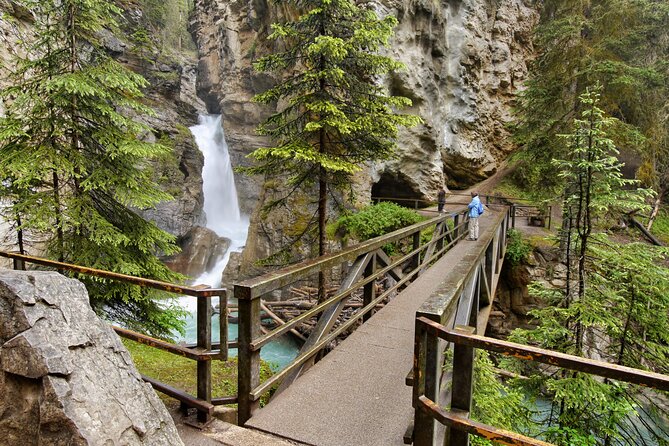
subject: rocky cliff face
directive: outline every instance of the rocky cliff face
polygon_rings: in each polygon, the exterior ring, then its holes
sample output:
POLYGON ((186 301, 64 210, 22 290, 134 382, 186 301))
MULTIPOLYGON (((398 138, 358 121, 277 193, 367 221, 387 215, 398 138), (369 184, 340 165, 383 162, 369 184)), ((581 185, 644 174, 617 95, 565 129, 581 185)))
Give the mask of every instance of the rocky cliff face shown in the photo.
MULTIPOLYGON (((527 74, 527 62, 532 56, 531 32, 539 16, 528 0, 454 0, 437 3, 427 0, 380 0, 375 3, 380 15, 395 15, 399 22, 389 53, 406 64, 407 69, 385 80, 390 92, 412 98, 414 105, 411 111, 425 119, 425 125, 403 133, 398 141, 399 155, 397 160, 370 167, 362 190, 363 194, 433 198, 442 183, 455 188, 466 187, 493 173, 512 148, 505 125, 510 120, 513 97, 527 74)), ((238 165, 247 162, 242 157, 263 143, 253 131, 266 110, 250 102, 251 96, 267 87, 271 80, 254 73, 251 67, 252 59, 265 51, 265 39, 269 25, 283 13, 266 0, 197 0, 192 28, 200 50, 200 75, 198 87, 210 110, 221 112, 233 160, 238 165)), ((259 184, 247 178, 239 178, 242 199, 248 213, 259 196, 259 184)))
MULTIPOLYGON (((384 80, 390 92, 412 98, 413 106, 409 111, 422 117, 426 124, 403 132, 399 138, 397 159, 371 166, 355 179, 354 188, 360 202, 369 202, 370 195, 428 199, 436 199, 436 193, 443 184, 453 188, 465 188, 492 174, 513 148, 504 125, 510 120, 513 99, 527 73, 527 62, 534 55, 530 36, 539 16, 529 0, 450 0, 436 3, 429 0, 378 0, 373 2, 380 15, 395 15, 399 22, 389 53, 406 65, 407 69, 384 80)), ((284 8, 266 0, 197 0, 190 27, 200 51, 198 90, 211 112, 221 112, 233 164, 238 166, 247 164, 246 154, 267 143, 255 134, 255 127, 271 110, 252 103, 251 98, 271 85, 273 79, 254 73, 251 64, 255 57, 268 52, 266 37, 270 24, 290 13, 284 8)), ((312 213, 303 206, 296 210, 267 219, 256 213, 252 221, 244 264, 265 255, 272 246, 282 246, 289 238, 280 230, 266 227, 279 223, 293 227, 312 213)), ((264 200, 273 196, 276 184, 262 184, 262 179, 238 175, 236 180, 243 212, 250 213, 264 200)))

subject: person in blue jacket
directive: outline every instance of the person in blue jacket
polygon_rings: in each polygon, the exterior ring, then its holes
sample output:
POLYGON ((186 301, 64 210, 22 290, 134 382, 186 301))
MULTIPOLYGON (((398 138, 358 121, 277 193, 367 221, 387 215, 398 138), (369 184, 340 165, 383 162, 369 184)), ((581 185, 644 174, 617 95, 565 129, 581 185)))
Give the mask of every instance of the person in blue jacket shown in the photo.
POLYGON ((479 217, 483 214, 484 210, 479 198, 478 193, 472 191, 471 195, 472 199, 468 206, 470 219, 469 226, 469 240, 477 240, 479 236, 479 217))

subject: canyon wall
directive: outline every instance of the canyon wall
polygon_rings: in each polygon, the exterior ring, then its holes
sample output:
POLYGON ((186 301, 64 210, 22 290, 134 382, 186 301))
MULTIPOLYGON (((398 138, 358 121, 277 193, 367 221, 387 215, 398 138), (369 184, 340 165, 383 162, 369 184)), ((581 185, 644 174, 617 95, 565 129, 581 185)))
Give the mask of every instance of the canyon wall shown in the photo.
MULTIPOLYGON (((413 106, 406 111, 422 116, 425 124, 402 132, 398 141, 398 156, 393 160, 369 166, 356 178, 353 186, 358 203, 368 203, 371 196, 415 198, 434 200, 441 185, 456 189, 470 186, 494 173, 513 148, 506 125, 511 120, 514 97, 527 74, 527 65, 533 56, 532 31, 538 20, 538 13, 529 0, 455 0, 436 2, 429 0, 381 0, 372 3, 380 15, 394 15, 399 21, 388 54, 405 64, 407 69, 386 77, 383 82, 391 93, 412 98, 413 106)), ((196 0, 195 10, 191 18, 191 30, 199 49, 198 92, 210 112, 221 113, 233 164, 237 166, 249 165, 246 154, 268 143, 256 134, 255 127, 274 109, 251 102, 252 97, 272 85, 273 78, 254 72, 251 62, 272 50, 266 38, 272 23, 294 14, 284 6, 264 0, 196 0)), ((258 211, 259 206, 276 196, 282 186, 260 179, 237 174, 237 183, 242 211, 253 216, 243 263, 249 264, 291 241, 291 233, 300 233, 300 225, 311 218, 313 203, 308 192, 289 206, 291 210, 275 212, 269 218, 258 211)))
MULTIPOLYGON (((411 98, 415 104, 409 111, 423 117, 425 124, 402 133, 398 142, 399 158, 373 166, 367 171, 361 194, 404 196, 433 199, 441 183, 453 188, 467 187, 492 174, 513 148, 505 125, 510 121, 513 99, 527 73, 527 63, 534 55, 530 36, 539 16, 528 0, 453 0, 439 3, 427 0, 386 0, 374 2, 379 15, 393 15, 400 20, 388 53, 406 65, 407 69, 387 77, 385 82, 390 92, 411 98)), ((255 135, 255 128, 262 118, 273 110, 250 102, 253 95, 267 88, 273 80, 253 72, 251 64, 254 59, 270 50, 266 37, 270 24, 288 14, 265 0, 197 0, 191 27, 200 51, 198 88, 210 111, 223 113, 226 136, 236 165, 248 163, 244 156, 265 142, 255 135)), ((260 186, 257 180, 242 177, 238 179, 246 213, 251 212, 260 194, 260 186)))

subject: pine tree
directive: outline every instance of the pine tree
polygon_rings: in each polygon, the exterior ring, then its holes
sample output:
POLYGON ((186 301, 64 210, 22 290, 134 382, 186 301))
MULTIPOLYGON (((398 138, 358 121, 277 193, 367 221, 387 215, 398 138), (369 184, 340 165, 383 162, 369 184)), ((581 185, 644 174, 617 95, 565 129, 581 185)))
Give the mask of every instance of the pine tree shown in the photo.
MULTIPOLYGON (((415 116, 397 114, 394 109, 410 105, 408 98, 387 95, 379 80, 381 75, 402 68, 401 64, 376 52, 387 44, 397 20, 390 16, 380 20, 375 12, 350 0, 300 0, 291 3, 303 13, 295 21, 273 24, 271 38, 279 50, 260 59, 255 65, 257 71, 275 73, 281 78, 278 84, 255 97, 256 101, 266 104, 279 104, 279 110, 259 126, 259 133, 268 136, 275 146, 256 149, 251 155, 258 163, 246 172, 272 176, 280 172, 289 177, 287 186, 290 191, 318 186, 318 255, 326 254, 325 244, 328 194, 349 184, 352 173, 361 170, 364 162, 387 159, 392 155, 399 126, 413 126, 421 121, 415 116)), ((270 209, 286 198, 268 204, 270 209)), ((319 288, 323 291, 323 279, 321 275, 319 288)))
MULTIPOLYGON (((6 116, 0 119, 0 168, 3 178, 2 194, 13 201, 8 215, 20 217, 19 230, 42 234, 47 240, 47 254, 52 258, 85 266, 162 280, 175 280, 180 277, 169 271, 155 255, 175 253, 174 238, 139 216, 135 209, 146 208, 170 197, 159 190, 153 182, 149 160, 165 152, 166 147, 142 140, 151 130, 131 117, 152 112, 141 101, 145 79, 123 67, 106 53, 100 38, 103 28, 114 30, 119 9, 105 0, 25 0, 24 5, 34 14, 35 22, 23 40, 22 56, 17 54, 12 72, 8 74, 11 85, 0 93, 6 105, 6 116)), ((178 323, 176 310, 164 308, 152 298, 155 294, 134 286, 103 280, 82 278, 88 287, 92 305, 100 314, 133 328, 141 328, 156 335, 168 335, 178 323)))
POLYGON ((550 163, 553 158, 563 158, 565 154, 556 136, 568 132, 572 121, 582 111, 579 96, 591 85, 598 83, 603 86, 601 106, 608 114, 616 118, 615 127, 610 129, 609 137, 619 146, 645 159, 647 184, 659 184, 667 158, 667 108, 669 104, 669 72, 666 67, 669 54, 669 4, 663 0, 549 0, 542 3, 541 22, 537 30, 535 44, 540 54, 531 66, 530 78, 519 98, 515 139, 523 147, 517 178, 532 190, 544 195, 559 194, 562 184, 555 174, 555 166, 550 163))
MULTIPOLYGON (((623 247, 609 241, 596 224, 596 220, 610 221, 625 210, 643 208, 648 191, 631 189, 636 182, 622 178, 615 146, 605 132, 613 123, 598 106, 600 97, 598 89, 581 95, 582 118, 574 120, 574 130, 562 139, 568 158, 553 161, 566 185, 563 203, 567 226, 561 229, 566 235, 568 254, 565 259, 567 273, 565 289, 546 289, 539 285, 533 285, 531 293, 542 298, 549 306, 532 312, 538 324, 536 329, 514 331, 513 340, 540 345, 544 348, 630 366, 663 371, 666 367, 669 301, 657 294, 669 291, 669 271, 658 262, 666 258, 666 250, 653 250, 644 246, 645 253, 637 246, 623 247), (647 352, 652 352, 652 360, 641 360, 647 352)), ((536 397, 546 392, 553 403, 546 421, 548 439, 559 444, 645 444, 643 440, 630 429, 636 422, 640 395, 634 387, 584 374, 550 370, 534 367, 530 373, 531 379, 518 384, 536 397)), ((662 439, 661 429, 650 427, 650 435, 662 439)))

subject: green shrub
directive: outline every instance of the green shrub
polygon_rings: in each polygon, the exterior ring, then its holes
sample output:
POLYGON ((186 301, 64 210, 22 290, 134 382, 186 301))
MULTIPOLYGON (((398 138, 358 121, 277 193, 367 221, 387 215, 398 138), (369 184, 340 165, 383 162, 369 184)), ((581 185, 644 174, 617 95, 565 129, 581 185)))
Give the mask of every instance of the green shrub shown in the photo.
POLYGON ((522 238, 522 234, 516 229, 509 229, 507 235, 508 237, 507 248, 505 256, 506 260, 510 261, 514 266, 525 261, 532 250, 532 245, 527 241, 522 238))
POLYGON ((362 241, 381 236, 410 225, 420 222, 423 218, 416 212, 393 203, 387 202, 382 202, 377 204, 368 206, 356 213, 348 214, 341 217, 329 228, 330 234, 344 239, 348 238, 352 238, 362 241))

